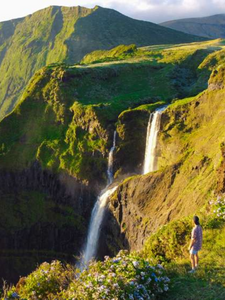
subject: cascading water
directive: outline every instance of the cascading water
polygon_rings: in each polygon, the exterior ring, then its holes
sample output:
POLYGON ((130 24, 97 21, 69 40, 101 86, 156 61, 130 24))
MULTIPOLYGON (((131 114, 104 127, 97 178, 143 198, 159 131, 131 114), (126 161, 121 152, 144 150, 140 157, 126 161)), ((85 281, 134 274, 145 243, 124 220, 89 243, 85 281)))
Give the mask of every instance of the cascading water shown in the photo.
POLYGON ((94 258, 95 258, 97 249, 100 232, 101 226, 105 211, 108 199, 113 193, 116 190, 117 186, 111 187, 110 189, 110 185, 113 181, 113 153, 115 149, 116 145, 116 130, 114 133, 113 141, 113 145, 110 150, 109 155, 108 162, 108 166, 107 173, 108 181, 107 185, 105 189, 101 191, 100 195, 99 195, 92 211, 91 218, 89 226, 87 240, 83 255, 83 257, 80 263, 80 267, 81 269, 87 266, 89 261, 94 258))
POLYGON ((156 150, 158 133, 160 129, 160 124, 162 111, 166 108, 164 107, 163 107, 150 114, 147 131, 146 143, 145 156, 144 163, 143 174, 146 174, 157 170, 157 161, 156 150))
POLYGON ((113 181, 113 155, 116 145, 116 131, 114 131, 113 141, 113 145, 110 150, 108 160, 108 167, 107 171, 108 181, 108 185, 110 185, 113 181))

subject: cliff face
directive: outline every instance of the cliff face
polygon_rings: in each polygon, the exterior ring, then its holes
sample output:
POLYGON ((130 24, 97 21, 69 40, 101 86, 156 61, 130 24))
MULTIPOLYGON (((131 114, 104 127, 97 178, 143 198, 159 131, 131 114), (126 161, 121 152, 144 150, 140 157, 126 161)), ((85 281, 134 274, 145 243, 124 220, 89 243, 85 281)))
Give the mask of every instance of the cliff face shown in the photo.
POLYGON ((121 173, 141 173, 144 158, 145 148, 146 129, 147 127, 149 116, 149 111, 141 110, 129 110, 122 113, 118 118, 117 127, 118 137, 117 150, 115 156, 115 167, 117 170, 116 177, 121 173))
POLYGON ((16 281, 20 275, 25 275, 33 269, 38 262, 56 258, 67 259, 73 259, 73 255, 78 255, 84 242, 90 217, 91 209, 101 188, 105 181, 105 172, 107 163, 106 150, 108 135, 103 127, 103 123, 94 108, 79 106, 63 93, 61 73, 60 69, 52 72, 42 70, 31 83, 20 104, 15 111, 1 122, 0 129, 1 134, 0 153, 0 206, 2 215, 0 223, 0 232, 1 246, 0 257, 1 265, 0 276, 10 281, 16 281))
MULTIPOLYGON (((16 281, 19 275, 28 274, 39 262, 56 258, 71 259, 72 255, 78 255, 85 240, 90 216, 96 197, 106 182, 107 156, 112 143, 117 115, 129 105, 125 102, 120 106, 112 105, 111 95, 105 99, 105 93, 101 94, 103 89, 107 90, 128 71, 126 66, 114 70, 110 68, 100 69, 69 69, 59 66, 42 69, 37 73, 28 86, 15 110, 0 123, 0 206, 2 214, 0 225, 1 251, 0 250, 1 271, 0 276, 11 281, 16 281), (101 99, 95 100, 96 94, 104 98, 106 103, 101 103, 101 99), (98 92, 97 86, 103 86, 98 92)), ((142 116, 148 116, 148 111, 138 111, 137 131, 145 131, 141 120, 142 116)), ((118 170, 122 161, 118 159, 118 170)), ((137 99, 137 103, 142 103, 142 99, 137 99)), ((124 86, 116 92, 122 94, 121 90, 124 86)), ((133 152, 138 156, 138 151, 133 152)))
MULTIPOLYGON (((110 201, 108 223, 106 227, 107 234, 106 239, 109 247, 114 254, 121 246, 133 250, 141 249, 146 237, 171 220, 198 213, 204 207, 208 205, 213 193, 224 192, 224 150, 225 132, 224 128, 225 106, 224 98, 225 94, 224 86, 216 84, 217 89, 209 89, 196 97, 178 101, 168 107, 162 115, 161 124, 161 130, 158 139, 157 153, 159 171, 142 176, 134 176, 124 181, 119 187, 116 193, 110 201)), ((209 81, 209 88, 212 82, 217 82, 214 73, 209 81)), ((223 72, 218 69, 217 76, 219 83, 223 72)))
POLYGON ((45 260, 50 260, 58 257, 63 260, 73 260, 73 255, 79 255, 86 233, 90 216, 90 207, 92 207, 98 192, 98 187, 85 185, 67 174, 62 173, 58 175, 42 169, 39 163, 35 162, 30 168, 19 171, 0 171, 0 208, 1 212, 0 231, 1 246, 0 257, 1 266, 0 273, 1 277, 11 282, 18 280, 19 276, 25 275, 31 270, 36 267, 36 264, 45 260))

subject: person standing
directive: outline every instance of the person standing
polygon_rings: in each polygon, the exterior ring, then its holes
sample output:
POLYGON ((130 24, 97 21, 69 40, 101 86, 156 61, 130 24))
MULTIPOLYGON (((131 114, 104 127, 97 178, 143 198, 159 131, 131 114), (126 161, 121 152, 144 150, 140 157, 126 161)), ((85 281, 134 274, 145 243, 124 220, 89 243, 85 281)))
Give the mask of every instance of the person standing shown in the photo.
POLYGON ((194 227, 193 227, 191 235, 191 239, 188 250, 190 251, 190 257, 192 269, 189 273, 194 273, 198 266, 199 262, 198 252, 201 250, 202 244, 202 228, 200 225, 198 216, 194 216, 193 219, 193 223, 194 227))

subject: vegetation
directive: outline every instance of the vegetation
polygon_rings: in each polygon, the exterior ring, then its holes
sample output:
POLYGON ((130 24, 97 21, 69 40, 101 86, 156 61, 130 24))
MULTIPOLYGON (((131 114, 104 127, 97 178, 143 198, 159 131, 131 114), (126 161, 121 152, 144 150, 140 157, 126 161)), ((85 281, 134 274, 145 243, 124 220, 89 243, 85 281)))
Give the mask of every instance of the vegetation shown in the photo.
MULTIPOLYGON (((210 197, 210 192, 215 189, 219 178, 218 171, 221 167, 221 179, 223 172, 223 156, 220 145, 225 141, 224 130, 224 69, 222 63, 224 59, 224 44, 219 40, 188 45, 150 46, 139 49, 134 46, 122 46, 109 52, 93 53, 88 56, 93 64, 70 66, 63 64, 52 64, 39 70, 30 82, 13 112, 4 118, 0 124, 0 175, 15 176, 27 171, 35 163, 51 176, 71 175, 72 180, 76 178, 79 185, 76 197, 81 196, 85 187, 98 186, 106 182, 106 171, 108 152, 112 144, 112 134, 116 127, 118 133, 115 157, 115 168, 120 173, 140 171, 143 160, 147 124, 150 112, 159 106, 172 103, 162 115, 162 129, 159 135, 160 156, 159 161, 160 171, 143 176, 133 177, 120 185, 114 207, 120 209, 116 202, 125 200, 127 204, 118 214, 123 229, 122 236, 131 240, 131 245, 136 244, 135 233, 142 243, 144 233, 156 231, 158 227, 172 219, 177 219, 190 214, 206 204, 210 197), (132 228, 129 223, 129 217, 132 221, 132 228)), ((58 231, 68 233, 68 227, 77 234, 74 248, 77 252, 84 235, 92 203, 81 203, 90 207, 86 211, 81 207, 81 217, 71 206, 56 204, 52 197, 29 186, 28 190, 16 189, 9 193, 1 192, 1 207, 6 228, 1 232, 5 236, 20 234, 26 236, 47 224, 52 232, 56 232, 52 239, 52 249, 55 250, 55 237, 58 231), (29 203, 33 207, 29 211, 29 203)), ((170 227, 165 227, 147 251, 166 265, 184 259, 189 227, 188 221, 181 220, 170 227), (172 242, 177 247, 169 247, 172 242)), ((68 292, 61 283, 54 285, 53 294, 58 293, 58 289, 68 292)), ((177 275, 167 266, 172 278, 178 278, 182 275, 176 265, 177 275)), ((78 288, 85 288, 81 283, 73 283, 78 288)), ((100 263, 99 268, 105 268, 100 263)))
POLYGON ((99 63, 112 61, 119 60, 124 60, 137 55, 137 48, 135 44, 131 45, 119 45, 119 46, 107 51, 108 50, 98 50, 86 55, 81 61, 81 65, 82 64, 99 63))
POLYGON ((104 262, 94 262, 90 263, 88 270, 85 270, 79 274, 79 270, 74 267, 68 265, 64 266, 58 261, 54 261, 50 264, 44 263, 26 278, 21 280, 21 284, 17 285, 17 288, 5 289, 4 294, 5 299, 11 300, 16 298, 33 300, 38 299, 84 299, 88 300, 93 299, 156 299, 157 295, 161 295, 169 290, 168 285, 170 281, 161 265, 152 266, 148 261, 135 254, 128 254, 124 252, 120 252, 116 257, 112 259, 106 257, 104 262))
POLYGON ((193 89, 202 90, 209 76, 201 76, 210 67, 202 67, 198 72, 196 69, 212 50, 214 44, 208 42, 189 46, 182 46, 182 52, 178 47, 160 50, 146 49, 138 50, 133 46, 122 46, 111 51, 116 59, 122 55, 124 59, 129 53, 133 53, 131 60, 124 60, 120 63, 114 62, 103 64, 96 64, 91 67, 68 67, 61 65, 53 65, 45 68, 36 73, 23 95, 18 106, 0 125, 0 158, 1 166, 7 169, 16 169, 20 170, 28 166, 36 159, 41 162, 42 166, 55 172, 65 170, 70 174, 80 179, 89 181, 93 178, 105 178, 104 171, 106 167, 106 154, 110 146, 109 134, 105 129, 116 121, 119 114, 128 109, 136 109, 140 111, 150 111, 158 105, 168 102, 182 94, 188 95, 193 93, 193 89), (194 78, 178 86, 177 82, 182 78, 176 68, 184 70, 194 78), (200 54, 194 55, 199 47, 203 47, 200 54), (162 78, 168 77, 166 83, 162 78), (18 157, 15 163, 13 157, 18 157), (96 173, 89 172, 96 169, 96 173), (29 117, 24 119, 25 114, 29 117))
POLYGON ((225 224, 218 222, 218 218, 211 215, 206 216, 208 217, 204 217, 203 225, 203 247, 199 254, 200 260, 199 267, 194 274, 188 274, 188 270, 190 270, 190 264, 188 256, 188 245, 190 237, 190 229, 191 219, 185 219, 173 222, 161 229, 154 235, 149 238, 145 245, 143 252, 145 259, 148 257, 153 257, 158 261, 164 262, 167 273, 171 280, 171 283, 169 291, 167 295, 161 297, 160 299, 177 300, 193 299, 206 300, 213 300, 215 299, 220 300, 224 299, 225 291, 225 270, 224 266, 225 244, 224 236, 225 230, 225 224), (165 252, 163 247, 164 245, 166 247, 165 252), (162 254, 162 248, 164 253, 162 254))
POLYGON ((202 224, 204 235, 203 244, 203 248, 200 252, 200 262, 199 267, 194 274, 187 274, 190 269, 188 247, 191 230, 191 218, 181 219, 170 223, 162 228, 155 234, 151 235, 145 244, 143 250, 139 253, 129 253, 123 250, 114 258, 105 257, 104 262, 91 262, 88 269, 81 272, 75 266, 69 265, 64 265, 58 261, 54 261, 51 263, 43 263, 32 273, 27 277, 20 280, 16 287, 4 287, 4 299, 12 300, 17 297, 21 299, 121 299, 162 299, 175 300, 194 299, 220 300, 224 299, 225 291, 224 262, 225 246, 225 225, 224 221, 221 222, 211 209, 210 213, 203 212, 201 215, 202 224))

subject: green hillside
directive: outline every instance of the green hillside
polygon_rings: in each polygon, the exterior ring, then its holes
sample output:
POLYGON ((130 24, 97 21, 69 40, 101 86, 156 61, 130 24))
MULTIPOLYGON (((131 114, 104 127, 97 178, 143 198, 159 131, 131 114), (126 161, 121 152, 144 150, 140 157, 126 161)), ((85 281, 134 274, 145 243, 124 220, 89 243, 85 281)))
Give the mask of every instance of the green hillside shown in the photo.
MULTIPOLYGON (((209 65, 204 66, 204 61, 214 53, 218 49, 223 49, 223 42, 218 39, 213 42, 209 42, 165 48, 161 51, 157 47, 148 47, 138 50, 133 45, 129 46, 135 54, 130 58, 129 50, 126 58, 128 46, 120 46, 124 51, 122 57, 126 60, 121 60, 121 50, 111 63, 98 63, 88 66, 78 65, 74 67, 68 67, 60 65, 46 67, 37 72, 30 82, 15 110, 3 120, 0 126, 0 143, 3 149, 0 158, 1 168, 20 170, 29 166, 32 161, 38 159, 48 168, 52 170, 66 169, 72 175, 82 180, 88 180, 90 176, 96 177, 92 172, 82 172, 84 154, 91 164, 92 159, 88 158, 93 151, 99 151, 105 155, 109 146, 109 134, 106 130, 115 123, 119 115, 129 108, 133 108, 143 104, 143 110, 151 108, 151 104, 158 102, 167 103, 176 98, 195 95, 205 89, 211 70, 209 65), (92 118, 97 120, 92 126, 92 118), (15 155, 19 160, 14 161, 15 155), (78 139, 83 146, 81 148, 78 139), (163 78, 167 78, 166 83, 163 78)), ((98 163, 102 164, 104 170, 106 161, 100 157, 98 163)), ((96 57, 96 53, 88 55, 90 61, 91 56, 96 57)), ((105 51, 105 60, 107 60, 108 51, 105 51)), ((99 166, 95 171, 100 171, 99 166)), ((117 53, 117 47, 113 50, 117 53)), ((94 157, 93 163, 97 162, 94 157)))
POLYGON ((100 256, 116 254, 121 248, 140 250, 148 236, 170 221, 204 211, 207 216, 208 202, 213 192, 213 197, 224 190, 224 128, 223 123, 224 101, 224 70, 225 52, 223 39, 179 45, 157 45, 138 48, 134 45, 122 45, 111 50, 93 52, 86 56, 79 65, 52 64, 41 69, 33 76, 14 110, 0 122, 0 203, 2 215, 0 222, 0 237, 1 241, 0 262, 3 267, 0 271, 0 277, 7 278, 16 282, 20 275, 25 275, 34 270, 36 263, 57 258, 68 261, 75 255, 78 255, 86 235, 92 207, 98 193, 106 183, 106 172, 109 150, 112 145, 113 133, 116 128, 117 136, 114 166, 115 178, 121 183, 110 203, 107 221, 105 225, 100 256), (162 116, 162 122, 158 145, 160 171, 140 176, 142 170, 149 113, 164 104, 170 105, 162 116))
POLYGON ((169 21, 159 24, 161 25, 181 32, 186 33, 211 39, 220 38, 224 38, 225 36, 225 32, 224 28, 225 22, 225 14, 219 14, 211 16, 207 17, 197 18, 192 18, 176 20, 169 21))
POLYGON ((166 44, 198 41, 203 39, 198 37, 192 36, 171 30, 152 23, 135 20, 127 17, 113 10, 101 8, 97 6, 93 9, 89 9, 81 7, 60 7, 54 6, 42 10, 24 18, 16 20, 0 23, 0 119, 12 110, 33 74, 43 66, 53 63, 59 63, 74 64, 82 59, 84 55, 94 50, 103 49, 109 49, 122 44, 130 44, 134 43, 138 46, 142 46, 156 44, 166 44))

